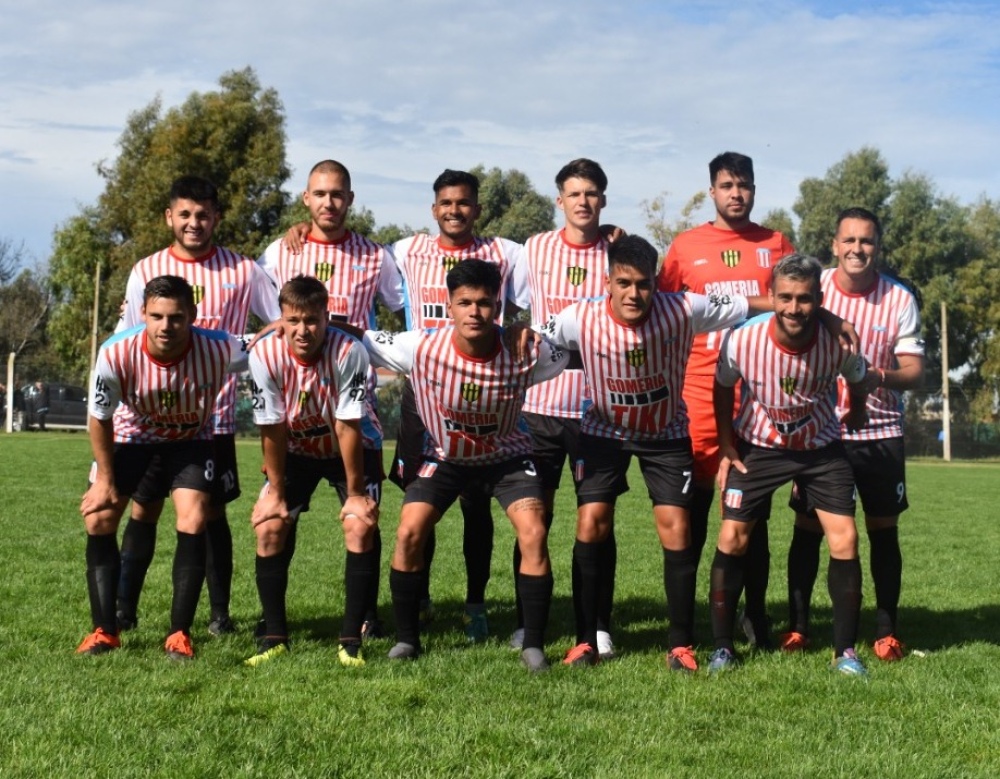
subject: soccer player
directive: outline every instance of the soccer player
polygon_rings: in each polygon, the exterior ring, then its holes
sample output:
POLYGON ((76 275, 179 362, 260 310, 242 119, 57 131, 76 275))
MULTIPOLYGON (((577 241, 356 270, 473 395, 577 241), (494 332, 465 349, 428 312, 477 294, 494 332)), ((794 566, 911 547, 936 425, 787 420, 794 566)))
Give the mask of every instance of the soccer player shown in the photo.
MULTIPOLYGON (((670 246, 657 280, 658 289, 665 292, 690 291, 701 294, 719 294, 766 295, 770 287, 772 265, 795 250, 781 233, 761 226, 750 220, 756 191, 752 158, 736 152, 723 152, 710 161, 709 168, 711 186, 709 190, 715 209, 714 220, 677 235, 670 246)), ((712 399, 714 375, 723 333, 716 331, 697 335, 684 379, 683 397, 688 410, 694 458, 691 511, 692 544, 698 565, 705 544, 719 461, 719 446, 712 399)), ((749 570, 746 579, 746 626, 752 642, 766 647, 770 643, 765 601, 769 567, 767 524, 762 522, 755 531, 748 559, 749 570)))
POLYGON ((101 348, 94 374, 89 410, 89 432, 95 461, 90 486, 80 502, 87 533, 87 578, 94 631, 77 648, 79 654, 101 654, 121 646, 115 604, 121 564, 116 532, 129 498, 140 483, 173 497, 177 518, 177 542, 173 570, 173 598, 166 652, 171 659, 191 659, 194 655, 190 632, 205 575, 206 546, 205 532, 220 474, 212 441, 212 413, 228 372, 246 369, 242 342, 222 332, 192 327, 196 312, 192 285, 177 276, 159 276, 146 284, 141 312, 144 324, 113 336, 101 348))
POLYGON ((689 293, 655 293, 656 251, 645 239, 627 235, 608 246, 604 298, 576 303, 564 309, 542 329, 559 346, 578 351, 594 401, 582 418, 576 473, 578 512, 573 558, 577 643, 563 659, 567 665, 594 665, 600 660, 596 634, 598 610, 609 569, 601 562, 614 519, 616 498, 629 488, 624 478, 633 455, 638 457, 653 507, 653 514, 663 553, 664 586, 669 619, 667 663, 672 670, 693 671, 698 667, 692 646, 696 558, 690 542, 689 515, 692 458, 687 416, 680 392, 695 333, 730 327, 744 320, 752 304, 756 311, 767 307, 767 300, 758 296, 752 302, 740 295, 706 296, 689 293))
POLYGON ((837 414, 836 387, 838 371, 849 384, 850 407, 842 422, 852 429, 860 428, 865 422, 865 361, 860 356, 848 353, 826 329, 819 326, 822 269, 817 259, 795 254, 783 258, 774 268, 770 296, 774 304, 774 313, 753 319, 725 336, 717 369, 714 397, 721 459, 718 480, 723 502, 723 518, 711 571, 710 605, 715 647, 707 669, 714 674, 737 663, 732 637, 735 609, 743 584, 745 556, 754 525, 768 520, 773 491, 794 478, 807 489, 811 508, 816 511, 828 540, 831 554, 828 581, 834 616, 834 668, 846 674, 865 675, 865 670, 854 650, 861 600, 861 571, 858 559, 853 480, 840 439, 841 420, 837 414), (732 418, 736 382, 743 380, 738 418, 732 418))
MULTIPOLYGON (((873 651, 883 662, 901 659, 904 650, 895 632, 903 563, 898 540, 898 516, 909 507, 906 492, 901 391, 919 388, 923 382, 924 352, 917 296, 897 279, 879 270, 881 229, 877 216, 864 208, 849 208, 839 214, 832 250, 838 266, 823 272, 824 307, 856 324, 861 341, 861 351, 870 365, 868 380, 868 424, 856 432, 842 425, 841 434, 863 508, 870 547, 870 566, 876 594, 876 638, 873 651)), ((790 629, 782 638, 782 647, 792 652, 807 646, 809 605, 818 569, 822 530, 814 514, 806 514, 807 496, 803 489, 791 501, 797 512, 788 561, 790 629)), ((846 385, 841 381, 838 399, 838 413, 845 412, 849 397, 846 385)))
POLYGON ((256 653, 245 662, 253 668, 288 651, 288 633, 285 598, 299 515, 309 509, 309 501, 321 478, 335 484, 344 504, 340 516, 345 539, 345 608, 338 648, 338 662, 347 667, 363 666, 362 625, 372 589, 378 586, 379 558, 374 541, 379 504, 366 488, 362 431, 369 360, 364 347, 352 337, 328 328, 328 293, 321 280, 301 275, 283 284, 279 298, 282 314, 283 336, 270 335, 255 345, 249 360, 254 383, 254 416, 261 430, 267 484, 253 511, 252 522, 257 539, 256 580, 266 625, 256 653))
MULTIPOLYGON (((165 219, 175 238, 170 246, 137 262, 129 276, 122 316, 115 332, 121 333, 141 323, 145 285, 154 278, 168 273, 186 279, 194 290, 197 315, 193 325, 238 334, 245 333, 249 312, 269 322, 281 315, 277 303, 277 289, 253 260, 213 243, 213 235, 222 217, 216 186, 208 180, 195 176, 182 176, 172 183, 165 219)), ((235 631, 229 612, 233 566, 232 536, 224 507, 241 495, 235 449, 237 376, 228 377, 218 396, 212 418, 215 452, 214 463, 222 489, 209 509, 207 582, 211 609, 209 632, 216 636, 235 631)), ((133 494, 132 514, 123 533, 121 575, 117 607, 120 628, 127 631, 137 624, 137 606, 147 571, 155 552, 156 526, 166 494, 141 483, 133 494)))
MULTIPOLYGON (((322 160, 311 168, 302 198, 310 213, 309 231, 300 237, 298 226, 291 231, 295 246, 279 240, 269 245, 260 259, 260 264, 279 288, 301 274, 318 279, 328 292, 328 314, 330 321, 342 321, 361 329, 374 328, 376 296, 390 311, 401 312, 403 305, 401 282, 390 252, 383 246, 346 228, 346 219, 354 198, 349 170, 342 163, 332 160, 322 160)), ((366 413, 361 422, 364 447, 365 490, 376 502, 380 502, 384 475, 382 461, 383 436, 377 413, 375 389, 378 381, 374 371, 370 369, 365 394, 366 413)), ((369 590, 362 633, 367 637, 377 637, 383 633, 377 613, 379 583, 377 577, 374 586, 369 590)), ((377 524, 374 529, 376 567, 381 554, 381 536, 377 524)))
POLYGON ((366 332, 363 339, 375 364, 410 375, 416 406, 427 433, 424 453, 413 480, 407 484, 390 575, 398 641, 388 654, 391 659, 414 659, 421 653, 419 612, 426 567, 424 549, 431 529, 460 494, 471 489, 496 498, 512 522, 523 557, 516 585, 525 611, 522 662, 533 673, 548 668, 542 646, 553 586, 548 554, 542 482, 531 455, 531 439, 519 420, 525 389, 555 376, 565 368, 569 356, 543 340, 531 346, 528 360, 516 360, 503 343, 497 319, 503 280, 497 263, 472 258, 458 263, 447 273, 448 300, 445 311, 453 327, 402 333, 366 332))
MULTIPOLYGON (((607 177, 599 163, 582 158, 571 161, 561 168, 555 178, 557 188, 556 207, 564 213, 565 222, 562 228, 533 236, 525 243, 523 259, 515 268, 515 286, 528 286, 532 322, 537 326, 546 324, 565 308, 581 300, 604 296, 608 241, 600 229, 600 214, 606 203, 607 177)), ((574 353, 568 368, 556 378, 529 388, 525 399, 524 417, 532 436, 534 457, 545 488, 546 525, 551 529, 554 513, 554 495, 559 486, 566 459, 575 465, 580 457, 580 422, 590 397, 579 355, 574 353)), ((598 614, 597 642, 601 658, 610 659, 614 653, 610 630, 617 553, 613 527, 602 545, 600 560, 606 571, 598 614)), ((521 607, 517 603, 518 625, 510 646, 520 649, 523 632, 521 607)), ((520 550, 514 545, 514 572, 520 569, 520 550)))

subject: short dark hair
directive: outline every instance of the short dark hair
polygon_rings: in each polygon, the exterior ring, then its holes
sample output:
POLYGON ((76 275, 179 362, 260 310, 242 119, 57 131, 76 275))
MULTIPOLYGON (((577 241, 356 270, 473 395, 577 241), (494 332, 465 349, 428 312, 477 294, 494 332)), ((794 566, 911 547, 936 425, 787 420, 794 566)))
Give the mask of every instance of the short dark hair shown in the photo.
POLYGON ((324 284, 314 277, 299 275, 287 281, 282 287, 279 294, 279 306, 302 310, 310 310, 314 308, 321 308, 325 311, 328 304, 329 294, 324 284))
POLYGON ((557 187, 561 192, 566 181, 571 178, 580 178, 594 183, 603 195, 607 187, 608 179, 600 165, 595 161, 585 158, 579 158, 564 165, 556 175, 555 180, 557 187))
POLYGON ((458 186, 466 186, 470 188, 474 198, 478 201, 479 188, 480 184, 479 179, 473 174, 465 171, 446 169, 435 180, 433 184, 433 190, 436 196, 442 188, 458 186))
POLYGON ((772 269, 772 288, 776 285, 779 278, 785 278, 795 281, 811 281, 817 295, 821 290, 821 279, 823 267, 817 258, 803 254, 793 253, 782 258, 772 269))
POLYGON ((180 199, 186 199, 201 203, 211 203, 216 210, 220 209, 218 190, 214 183, 206 178, 192 175, 185 175, 174 180, 170 188, 169 199, 171 204, 180 199))
POLYGON ((749 184, 754 184, 754 172, 752 159, 748 156, 737 152, 727 151, 716 156, 709 162, 710 183, 714 186, 719 171, 728 171, 734 178, 746 180, 749 184))
POLYGON ((196 308, 193 289, 190 283, 183 278, 171 275, 163 275, 151 279, 145 286, 143 296, 144 307, 150 299, 159 298, 177 300, 191 308, 196 308))
POLYGON ((479 259, 472 258, 460 261, 446 274, 446 284, 450 296, 459 288, 465 286, 485 289, 494 297, 499 297, 502 281, 500 267, 495 263, 479 259))
POLYGON ((882 237, 882 228, 878 217, 871 211, 862 207, 851 207, 841 211, 838 215, 836 221, 836 227, 838 232, 841 223, 846 219, 857 219, 870 222, 875 226, 878 242, 881 243, 882 237))
POLYGON ((351 190, 351 176, 346 166, 339 162, 331 159, 326 159, 315 164, 310 170, 307 180, 315 173, 319 172, 328 173, 333 173, 341 175, 345 180, 348 190, 351 190))
POLYGON ((626 235, 609 244, 607 252, 609 276, 614 265, 633 268, 650 278, 655 277, 658 258, 658 254, 656 249, 650 242, 638 235, 626 235))

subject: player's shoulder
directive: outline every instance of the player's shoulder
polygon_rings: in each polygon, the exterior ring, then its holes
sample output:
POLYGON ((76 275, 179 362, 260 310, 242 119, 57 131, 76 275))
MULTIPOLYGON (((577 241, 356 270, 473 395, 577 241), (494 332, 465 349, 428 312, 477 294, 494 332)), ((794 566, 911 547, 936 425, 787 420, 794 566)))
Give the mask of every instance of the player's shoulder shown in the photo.
POLYGON ((758 331, 762 328, 768 328, 774 316, 774 312, 763 312, 747 319, 734 327, 734 331, 740 331, 745 334, 758 331))
POLYGON ((200 338, 210 342, 229 342, 233 336, 225 331, 194 326, 190 328, 192 336, 200 338))
POLYGON ((111 335, 102 343, 101 348, 106 349, 125 341, 133 340, 145 331, 146 327, 145 323, 140 323, 131 327, 111 335))
POLYGON ((212 261, 216 266, 223 267, 250 266, 255 264, 255 261, 239 252, 223 246, 216 246, 214 255, 212 261))

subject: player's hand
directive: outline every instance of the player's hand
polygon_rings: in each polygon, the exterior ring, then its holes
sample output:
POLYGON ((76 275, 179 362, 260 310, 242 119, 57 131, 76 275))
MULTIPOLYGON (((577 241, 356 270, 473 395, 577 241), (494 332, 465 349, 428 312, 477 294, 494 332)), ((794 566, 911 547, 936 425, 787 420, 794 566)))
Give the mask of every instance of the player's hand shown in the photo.
POLYGON ((342 522, 349 518, 357 518, 369 526, 373 526, 377 524, 379 516, 379 507, 377 502, 368 495, 351 496, 346 499, 340 513, 340 520, 342 522))
POLYGON ((262 338, 271 333, 275 333, 280 338, 284 333, 284 329, 283 320, 279 319, 271 322, 264 326, 261 330, 254 334, 250 341, 245 345, 248 351, 252 349, 262 338))
POLYGON ((731 446, 720 447, 720 462, 716 480, 721 495, 725 490, 730 469, 735 467, 740 473, 747 474, 747 469, 735 448, 731 446))
POLYGON ((504 329, 503 334, 504 346, 516 362, 523 362, 529 358, 532 345, 538 346, 541 342, 542 336, 530 328, 526 322, 515 322, 504 329))
POLYGON ((292 254, 300 254, 312 225, 308 222, 302 222, 293 225, 282 239, 284 244, 292 254))
POLYGON ((854 354, 861 354, 861 345, 859 337, 855 328, 851 322, 841 319, 836 334, 843 348, 854 354))
POLYGON ((267 521, 279 520, 287 525, 291 520, 284 498, 269 489, 269 485, 265 485, 254 507, 251 518, 251 524, 253 528, 267 521))
POLYGON ((598 227, 602 236, 608 243, 612 243, 622 237, 626 236, 627 232, 617 225, 611 224, 603 224, 598 227))
POLYGON ((868 424, 868 418, 867 407, 863 402, 856 407, 849 408, 840 421, 849 431, 854 432, 861 430, 868 424))
POLYGON ((81 498, 80 511, 81 515, 86 516, 100 512, 113 507, 119 502, 119 497, 113 483, 101 480, 93 482, 81 498))

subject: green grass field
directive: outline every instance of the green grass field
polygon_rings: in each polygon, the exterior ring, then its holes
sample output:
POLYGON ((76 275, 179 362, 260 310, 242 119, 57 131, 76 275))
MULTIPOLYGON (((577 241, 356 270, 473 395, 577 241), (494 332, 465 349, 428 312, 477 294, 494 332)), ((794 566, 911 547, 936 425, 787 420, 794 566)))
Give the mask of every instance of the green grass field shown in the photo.
MULTIPOLYGON (((75 656, 74 648, 90 628, 84 576, 84 534, 77 508, 90 460, 84 434, 37 433, 0 437, 0 521, 3 531, 0 777, 311 777, 390 776, 955 777, 1000 775, 1000 623, 995 506, 1000 465, 917 462, 910 465, 911 510, 905 515, 901 535, 905 560, 901 632, 909 648, 923 650, 894 665, 878 664, 870 652, 873 592, 866 578, 861 654, 872 672, 867 682, 829 673, 830 609, 822 574, 815 599, 814 650, 799 656, 749 655, 742 669, 718 678, 672 675, 663 663, 664 615, 661 560, 645 492, 636 473, 618 507, 619 556, 615 640, 622 657, 594 669, 569 669, 556 662, 573 641, 569 571, 574 501, 568 488, 560 494, 551 546, 557 584, 547 650, 554 670, 538 677, 525 673, 506 644, 513 622, 510 525, 499 521, 488 607, 495 638, 483 646, 467 647, 460 620, 464 595, 460 518, 454 509, 442 520, 432 586, 438 616, 424 639, 429 652, 417 663, 393 664, 385 658, 391 639, 369 642, 365 669, 342 669, 333 655, 342 603, 343 548, 331 490, 323 490, 302 522, 289 596, 293 654, 254 671, 240 665, 253 649, 251 629, 259 609, 252 575, 254 544, 248 521, 260 458, 256 441, 240 441, 244 497, 230 508, 237 564, 233 610, 241 632, 219 640, 207 636, 204 599, 193 634, 199 658, 192 664, 172 664, 161 651, 167 625, 173 532, 165 515, 136 630, 125 636, 123 650, 97 658, 75 656)), ((773 562, 770 609, 780 627, 785 612, 784 559, 792 524, 780 495, 771 528, 773 562)), ((711 647, 707 615, 707 561, 699 571, 699 654, 703 667, 711 647)), ((383 506, 383 533, 391 549, 400 493, 389 484, 383 506)), ((388 551, 383 560, 382 616, 391 617, 386 578, 388 551)))

